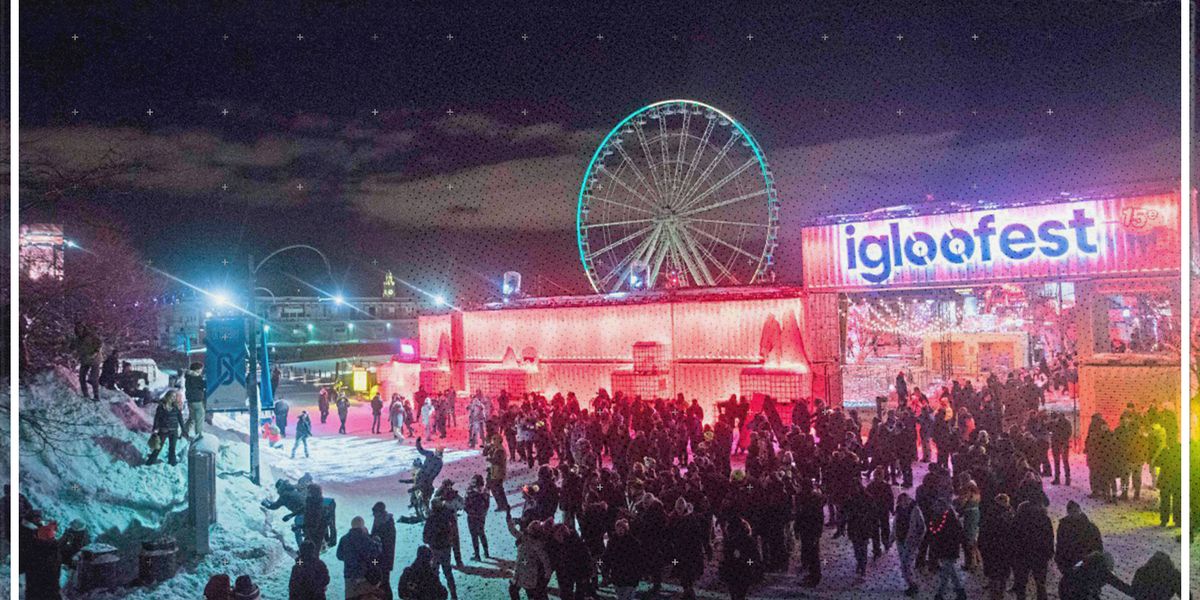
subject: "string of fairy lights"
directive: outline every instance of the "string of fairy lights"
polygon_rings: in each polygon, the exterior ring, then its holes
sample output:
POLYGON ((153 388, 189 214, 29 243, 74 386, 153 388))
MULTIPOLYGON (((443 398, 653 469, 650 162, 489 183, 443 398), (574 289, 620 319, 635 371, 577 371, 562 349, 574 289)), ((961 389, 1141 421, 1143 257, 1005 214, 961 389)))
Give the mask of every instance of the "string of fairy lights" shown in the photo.
POLYGON ((969 319, 963 319, 966 315, 962 306, 952 302, 939 302, 932 300, 906 302, 901 300, 893 302, 868 302, 864 304, 840 308, 838 313, 849 322, 856 317, 860 319, 860 327, 872 333, 886 333, 902 337, 934 337, 948 334, 995 330, 995 326, 978 323, 972 324, 969 319), (863 311, 858 315, 851 315, 856 310, 863 311))

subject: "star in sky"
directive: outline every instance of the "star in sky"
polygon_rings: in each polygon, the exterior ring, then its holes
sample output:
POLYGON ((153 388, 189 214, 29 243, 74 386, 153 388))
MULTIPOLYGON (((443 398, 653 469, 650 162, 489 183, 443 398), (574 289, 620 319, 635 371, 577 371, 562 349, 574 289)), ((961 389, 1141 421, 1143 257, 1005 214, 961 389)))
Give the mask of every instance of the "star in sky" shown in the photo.
POLYGON ((152 109, 147 109, 146 114, 149 116, 153 116, 154 112, 152 109))
POLYGON ((303 184, 297 184, 296 188, 297 188, 298 191, 302 191, 304 188, 303 184))
POLYGON ((74 41, 78 41, 79 37, 78 34, 74 34, 70 37, 74 41))
POLYGON ((449 116, 453 116, 454 112, 453 109, 447 109, 446 114, 449 116))
POLYGON ((521 36, 522 41, 528 41, 530 36, 526 33, 523 33, 521 36))
POLYGON ((978 40, 980 36, 976 33, 971 36, 971 39, 976 41, 978 40))
POLYGON ((602 34, 597 34, 596 39, 599 41, 603 41, 604 37, 602 34))
POLYGON ((223 108, 221 111, 221 115, 223 116, 227 116, 229 112, 227 108, 223 108))
POLYGON ((527 116, 528 114, 528 110, 523 108, 520 112, 521 112, 522 116, 527 116))
POLYGON ((73 116, 77 116, 79 113, 80 112, 76 109, 74 109, 70 112, 73 116))
POLYGON ((454 36, 451 34, 447 34, 446 36, 446 40, 451 42, 454 40, 454 36))
POLYGON ((379 110, 378 109, 374 109, 370 112, 374 115, 372 116, 378 116, 379 112, 379 110))
POLYGON ((1046 114, 1049 115, 1053 115, 1053 110, 1049 108, 1046 110, 1046 114))
POLYGON ((753 34, 749 34, 745 37, 748 41, 752 41, 754 38, 753 34))
POLYGON ((896 113, 897 115, 901 115, 903 114, 903 110, 901 109, 897 109, 896 113))
POLYGON ((297 34, 296 39, 299 41, 303 41, 304 39, 304 35, 302 34, 297 34))
POLYGON ((820 36, 823 42, 828 40, 830 36, 826 33, 824 33, 820 36))

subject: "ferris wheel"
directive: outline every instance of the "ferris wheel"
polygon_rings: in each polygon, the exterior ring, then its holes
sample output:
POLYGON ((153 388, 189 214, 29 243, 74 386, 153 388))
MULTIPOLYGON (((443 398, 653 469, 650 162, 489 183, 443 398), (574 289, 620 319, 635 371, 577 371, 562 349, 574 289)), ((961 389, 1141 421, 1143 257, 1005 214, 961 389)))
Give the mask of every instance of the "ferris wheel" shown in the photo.
POLYGON ((588 165, 579 193, 576 226, 580 257, 593 289, 599 293, 659 287, 715 286, 751 284, 766 278, 773 267, 773 254, 777 245, 779 204, 772 176, 760 146, 740 123, 714 107, 693 100, 668 100, 645 106, 625 118, 604 137, 588 165))

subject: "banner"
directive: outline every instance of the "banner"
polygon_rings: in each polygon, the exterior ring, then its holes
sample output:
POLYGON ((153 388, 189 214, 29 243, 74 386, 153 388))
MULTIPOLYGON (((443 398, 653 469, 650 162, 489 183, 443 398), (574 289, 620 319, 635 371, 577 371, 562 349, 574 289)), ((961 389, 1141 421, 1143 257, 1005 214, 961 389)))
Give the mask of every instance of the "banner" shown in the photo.
POLYGON ((1089 200, 1011 207, 981 208, 968 211, 892 217, 864 216, 839 218, 835 222, 801 229, 804 284, 809 289, 847 291, 897 287, 921 287, 975 283, 1092 278, 1099 276, 1176 276, 1179 271, 1180 218, 1179 194, 1089 200))
POLYGON ((220 317, 207 320, 205 324, 205 342, 206 346, 205 373, 208 411, 231 411, 248 409, 247 381, 248 369, 248 356, 245 319, 241 317, 220 317))
POLYGON ((263 329, 261 337, 261 343, 258 348, 259 386, 259 396, 260 410, 267 411, 273 410, 274 406, 273 397, 274 394, 271 363, 269 359, 269 347, 267 337, 268 333, 263 329))

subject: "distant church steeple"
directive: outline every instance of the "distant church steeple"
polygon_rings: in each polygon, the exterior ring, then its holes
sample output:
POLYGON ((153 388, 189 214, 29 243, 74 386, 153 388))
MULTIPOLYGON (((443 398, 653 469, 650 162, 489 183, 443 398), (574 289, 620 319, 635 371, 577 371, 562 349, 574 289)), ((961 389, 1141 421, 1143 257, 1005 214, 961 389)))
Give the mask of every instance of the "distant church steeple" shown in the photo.
POLYGON ((382 298, 395 298, 395 281, 392 273, 389 269, 386 273, 383 284, 383 289, 382 298))

